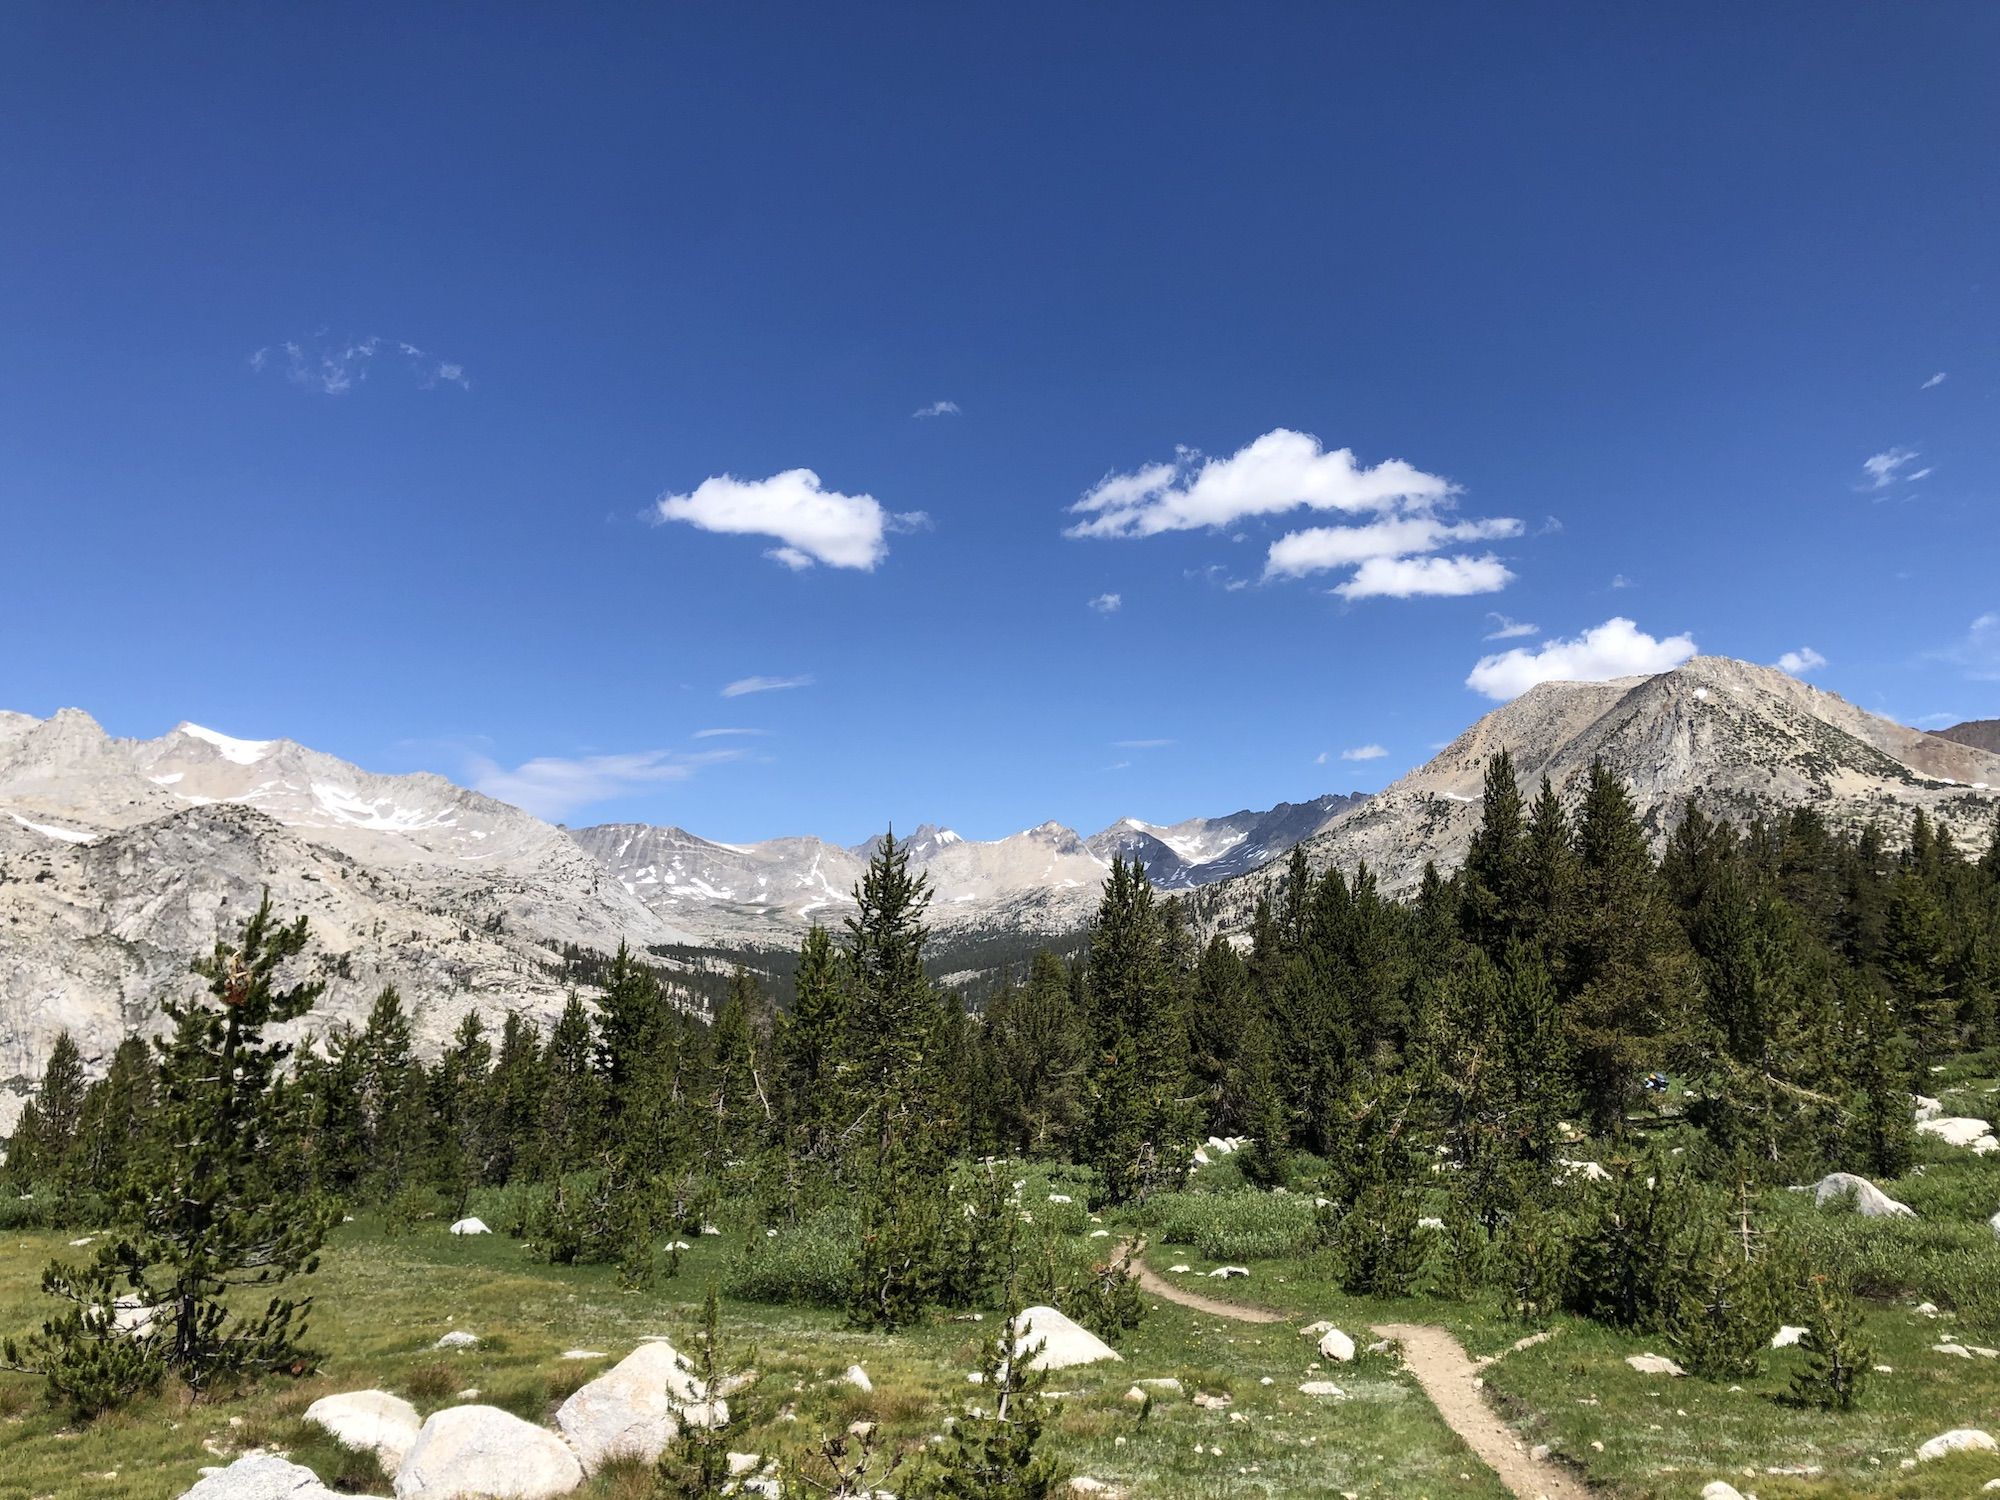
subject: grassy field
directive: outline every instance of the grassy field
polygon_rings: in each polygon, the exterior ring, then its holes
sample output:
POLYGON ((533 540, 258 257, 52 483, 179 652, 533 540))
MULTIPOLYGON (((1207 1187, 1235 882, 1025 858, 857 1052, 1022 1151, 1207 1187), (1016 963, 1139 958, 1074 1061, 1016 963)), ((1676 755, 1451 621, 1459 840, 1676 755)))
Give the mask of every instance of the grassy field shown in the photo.
MULTIPOLYGON (((503 1237, 455 1240, 436 1230, 395 1240, 362 1223, 343 1226, 329 1246, 318 1283, 311 1342, 325 1353, 320 1373, 300 1381, 271 1381, 238 1398, 193 1406, 165 1398, 72 1430, 40 1404, 37 1381, 0 1376, 0 1497, 91 1497, 95 1500, 156 1500, 179 1495, 208 1466, 255 1445, 284 1450, 344 1489, 386 1495, 388 1485, 369 1462, 345 1454, 298 1419, 310 1401, 333 1391, 378 1387, 408 1395, 422 1412, 456 1403, 463 1389, 536 1422, 609 1362, 562 1359, 574 1347, 624 1355, 644 1334, 686 1335, 707 1287, 737 1248, 729 1236, 704 1238, 683 1260, 682 1274, 650 1293, 623 1292, 604 1268, 549 1268, 503 1237), (452 1328, 480 1334, 478 1349, 441 1355, 430 1346, 452 1328)), ((1289 1325, 1257 1329, 1205 1320, 1165 1304, 1127 1340, 1123 1363, 1061 1372, 1053 1444, 1074 1471, 1112 1482, 1132 1497, 1385 1496, 1487 1500, 1504 1494, 1394 1366, 1374 1358, 1340 1378, 1351 1399, 1336 1404, 1299 1395, 1314 1353, 1289 1325), (1145 1418, 1122 1396, 1136 1378, 1177 1376, 1187 1389, 1232 1396, 1228 1411, 1162 1398, 1145 1418)), ((750 1420, 732 1446, 781 1455, 861 1418, 877 1420, 895 1442, 919 1442, 970 1399, 985 1325, 944 1321, 890 1338, 846 1330, 836 1314, 724 1301, 724 1350, 761 1377, 735 1404, 750 1420), (868 1397, 834 1379, 858 1361, 877 1387, 868 1397)), ((0 1326, 26 1330, 40 1314, 40 1268, 71 1236, 12 1233, 0 1245, 0 1326)), ((602 1474, 581 1494, 633 1498, 645 1493, 643 1474, 602 1474)))
MULTIPOLYGON (((1624 1358, 1668 1348, 1578 1319, 1557 1319, 1547 1342, 1506 1353, 1524 1333, 1491 1296, 1368 1301, 1343 1294, 1325 1257, 1298 1253, 1311 1199, 1249 1192, 1226 1161, 1112 1233, 1144 1232, 1156 1271, 1187 1263, 1189 1284, 1286 1313, 1280 1324, 1246 1325, 1159 1303, 1123 1346, 1124 1362, 1059 1373, 1051 1443, 1072 1472, 1110 1482, 1134 1500, 1216 1497, 1499 1497, 1503 1492, 1389 1355, 1368 1354, 1337 1372, 1343 1402, 1301 1396, 1300 1382, 1325 1375, 1298 1326, 1327 1317, 1367 1344, 1373 1322, 1431 1322, 1451 1330, 1474 1356, 1500 1354, 1485 1383, 1527 1443, 1544 1443, 1609 1496, 1675 1500, 1721 1477, 1760 1497, 1969 1497, 2000 1475, 2000 1454, 1908 1465, 1918 1444, 1954 1426, 2000 1429, 2000 1359, 1937 1352, 1938 1343, 2000 1346, 2000 1240, 1984 1221, 2000 1204, 2000 1161, 1925 1140, 1914 1172, 1882 1188, 1916 1208, 1918 1220, 1861 1220, 1778 1190, 1766 1195, 1761 1217, 1849 1271, 1866 1297, 1865 1334, 1881 1366, 1856 1411, 1829 1416, 1785 1400, 1797 1350, 1772 1351, 1761 1374, 1737 1386, 1636 1374, 1624 1358), (1134 1380, 1171 1376, 1186 1388, 1143 1414, 1123 1396, 1134 1380), (1196 1280, 1218 1262, 1249 1266, 1248 1280, 1196 1280), (1231 1397, 1224 1411, 1194 1406, 1195 1391, 1231 1397)), ((549 1267, 504 1236, 454 1240, 435 1225, 399 1238, 367 1218, 337 1230, 318 1275, 311 1343, 322 1355, 317 1373, 195 1406, 167 1396, 77 1429, 43 1406, 35 1379, 0 1375, 0 1499, 171 1500, 210 1466, 254 1446, 284 1450, 347 1492, 387 1494, 387 1478, 306 1426, 299 1414, 321 1394, 376 1387, 403 1393, 425 1412, 471 1397, 544 1423, 568 1393, 652 1333, 686 1342, 704 1296, 752 1245, 733 1235, 701 1237, 675 1277, 644 1293, 622 1290, 606 1267, 549 1267), (476 1350, 440 1354, 432 1345, 453 1328, 480 1335, 476 1350), (609 1359, 565 1360, 577 1348, 604 1352, 609 1359)), ((879 1422, 890 1445, 916 1446, 979 1394, 966 1380, 995 1324, 944 1319, 892 1337, 848 1330, 837 1313, 723 1298, 722 1327, 726 1361, 760 1376, 734 1403, 745 1422, 730 1445, 782 1459, 861 1418, 879 1422), (837 1378, 857 1362, 876 1386, 867 1396, 837 1378)), ((26 1331, 42 1316, 41 1269, 74 1232, 0 1235, 0 1329, 26 1331)), ((1024 1198, 1075 1257, 1104 1248, 1080 1205, 1055 1206, 1038 1180, 1024 1198)), ((1949 1113, 1991 1115, 1997 1101, 1990 1066, 1934 1080, 1949 1113)), ((649 1476, 633 1469, 598 1475, 583 1495, 641 1500, 649 1476)))

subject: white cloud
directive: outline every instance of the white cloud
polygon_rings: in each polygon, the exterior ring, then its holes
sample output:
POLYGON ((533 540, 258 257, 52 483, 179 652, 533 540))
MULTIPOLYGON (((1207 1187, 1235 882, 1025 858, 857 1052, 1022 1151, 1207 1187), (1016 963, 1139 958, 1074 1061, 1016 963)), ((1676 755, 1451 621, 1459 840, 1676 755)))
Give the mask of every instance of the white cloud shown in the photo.
POLYGON ((1114 748, 1125 749, 1150 749, 1170 747, 1177 743, 1173 738, 1143 738, 1141 739, 1129 739, 1112 742, 1114 748))
POLYGON ((577 809, 646 787, 685 781, 706 766, 738 758, 740 751, 721 750, 685 755, 660 750, 573 758, 539 757, 508 770, 486 757, 475 757, 471 764, 472 785, 479 791, 546 819, 560 819, 577 809))
POLYGON ((1626 575, 1620 573, 1614 575, 1607 586, 1614 591, 1627 589, 1633 587, 1633 581, 1626 575))
POLYGON ((1826 658, 1819 652, 1808 645, 1782 654, 1773 665, 1791 675, 1802 676, 1828 664, 1826 658))
POLYGON ((1089 608, 1101 614, 1108 614, 1116 612, 1122 607, 1122 595, 1108 592, 1095 597, 1088 602, 1089 608))
POLYGON ((1175 460, 1105 477, 1069 509, 1083 518, 1065 530, 1069 537, 1134 538, 1177 531, 1222 528, 1249 517, 1273 515, 1301 508, 1359 513, 1384 512, 1406 505, 1429 505, 1449 498, 1457 489, 1448 480, 1422 472, 1402 460, 1389 460, 1364 469, 1348 449, 1325 451, 1313 436, 1282 428, 1266 433, 1227 458, 1206 458, 1193 449, 1180 449, 1175 460))
POLYGON ((1422 596, 1460 596, 1499 591, 1515 576, 1498 558, 1490 554, 1478 557, 1371 558, 1361 564, 1352 578, 1332 591, 1349 600, 1377 597, 1406 598, 1422 596))
POLYGON ((744 481, 728 475, 710 477, 690 493, 662 495, 654 505, 659 521, 681 521, 711 532, 768 536, 781 543, 765 555, 796 571, 818 563, 870 572, 888 555, 885 533, 928 525, 926 512, 890 513, 869 494, 849 495, 823 488, 817 473, 800 467, 760 480, 744 481))
POLYGON ((1331 758, 1331 752, 1327 751, 1321 751, 1314 759, 1314 764, 1319 765, 1324 765, 1328 763, 1331 758))
POLYGON ((365 381, 378 356, 386 354, 401 361, 420 387, 429 389, 445 383, 469 390, 470 382, 461 363, 439 359, 411 343, 374 336, 342 343, 320 341, 308 346, 294 340, 258 349, 247 358, 252 373, 277 372, 291 383, 326 395, 343 395, 365 381))
POLYGON ((1967 676, 1975 680, 1990 681, 2000 680, 2000 613, 1990 612, 1981 615, 1974 620, 1965 636, 1936 655, 1946 661, 1962 668, 1967 676))
POLYGON ((1536 634, 1539 627, 1531 623, 1518 622, 1503 614, 1490 612, 1487 617, 1494 625, 1494 629, 1483 637, 1489 641, 1520 638, 1536 634))
POLYGON ((1362 762, 1385 758, 1388 752, 1382 745, 1372 743, 1340 751, 1340 760, 1352 762, 1362 762))
POLYGON ((912 413, 913 418, 924 419, 961 414, 961 409, 956 402, 949 400, 938 400, 921 407, 912 413))
POLYGON ((742 727, 715 727, 695 731, 692 737, 696 739, 705 739, 725 737, 758 737, 770 735, 772 731, 766 729, 742 727))
POLYGON ((1522 521, 1506 517, 1450 523, 1428 514, 1389 517, 1361 526, 1312 528, 1287 534, 1269 546, 1264 578, 1295 578, 1322 571, 1356 565, 1377 558, 1397 558, 1432 552, 1449 543, 1516 537, 1523 533, 1522 521))
POLYGON ((1942 385, 1948 378, 1947 372, 1940 371, 1934 374, 1920 386, 1920 390, 1928 390, 1942 385))
POLYGON ((1894 447, 1864 459, 1863 468, 1868 480, 1860 487, 1866 490, 1882 490, 1901 482, 1908 482, 1927 476, 1931 471, 1928 467, 1917 473, 1905 475, 1901 472, 1920 457, 1917 451, 1899 447, 1894 447))
POLYGON ((813 684, 814 678, 809 674, 788 676, 757 675, 735 680, 725 685, 720 691, 720 697, 731 698, 766 692, 801 688, 813 684))
POLYGON ((1696 646, 1689 633, 1658 640, 1639 630, 1631 619, 1615 617, 1573 639, 1546 640, 1537 651, 1519 647, 1479 659, 1466 680, 1466 685, 1487 697, 1502 701, 1513 699, 1539 683, 1551 681, 1600 681, 1672 670, 1696 654, 1696 646))

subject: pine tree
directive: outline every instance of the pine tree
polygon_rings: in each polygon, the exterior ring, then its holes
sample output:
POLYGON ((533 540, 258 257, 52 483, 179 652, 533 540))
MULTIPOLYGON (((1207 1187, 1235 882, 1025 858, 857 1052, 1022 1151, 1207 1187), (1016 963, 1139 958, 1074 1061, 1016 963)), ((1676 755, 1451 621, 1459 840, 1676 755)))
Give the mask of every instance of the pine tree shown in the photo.
POLYGON ((492 1137, 486 1181, 488 1185, 501 1185, 527 1166, 540 1121, 547 1084, 546 1067, 536 1029, 518 1011, 509 1011, 503 1024, 502 1036, 491 1078, 491 1109, 492 1137))
POLYGON ((1009 1317, 988 1344, 982 1363, 982 1400, 992 1404, 948 1421, 944 1442, 931 1446, 908 1491, 923 1500, 1048 1500, 1067 1491, 1067 1477, 1053 1456, 1037 1451, 1049 1416, 1041 1393, 1047 1374, 1032 1367, 1039 1343, 1022 1347, 1016 1335, 1017 1317, 1009 1317))
POLYGON ((70 1306, 28 1345, 28 1357, 49 1371, 51 1381, 125 1360, 103 1346, 121 1336, 106 1315, 105 1293, 120 1285, 147 1325, 146 1356, 201 1395, 220 1382, 297 1364, 310 1300, 274 1295, 260 1308, 242 1301, 249 1289, 271 1287, 317 1268, 317 1251, 338 1209, 301 1188, 307 1179, 282 1071, 289 1047, 265 1038, 265 1027, 302 1016, 321 992, 319 984, 280 985, 279 971, 306 946, 306 920, 277 926, 267 896, 235 945, 218 942, 212 956, 192 965, 209 984, 207 996, 163 1003, 174 1032, 158 1046, 159 1086, 154 1128, 118 1193, 119 1231, 85 1268, 52 1263, 43 1288, 70 1306))
POLYGON ((492 1062, 492 1049, 477 1011, 468 1010, 429 1079, 430 1116, 432 1128, 432 1182, 443 1196, 453 1219, 464 1216, 470 1191, 484 1179, 490 1124, 488 1080, 492 1062))
POLYGON ((71 1155, 75 1148, 82 1119, 86 1088, 82 1057, 69 1031, 59 1032, 32 1101, 32 1111, 24 1109, 7 1149, 7 1181, 24 1190, 31 1187, 61 1188, 67 1182, 71 1155))
POLYGON ((1844 1164, 1872 1177, 1895 1178, 1908 1171, 1914 1159, 1915 1136, 1909 1103, 1913 1078, 1907 1045, 1887 1001, 1866 978, 1848 978, 1842 1008, 1850 1041, 1848 1086, 1850 1102, 1848 1127, 1843 1133, 1839 1154, 1844 1164))
POLYGON ((1090 1055, 1090 1036, 1071 973, 1057 955, 1043 949, 1034 958, 1025 984, 1005 988, 985 1012, 982 1036, 990 1064, 1001 1145, 1007 1150, 1028 1156, 1047 1157, 1067 1152, 1083 1122, 1085 1077, 1090 1055))
POLYGON ((1195 1117, 1186 1076, 1186 1030, 1178 976, 1169 964, 1168 932, 1143 867, 1114 857, 1091 934, 1085 979, 1097 1052, 1091 1074, 1087 1160, 1097 1171, 1106 1203, 1124 1203, 1159 1187, 1178 1186, 1188 1170, 1195 1117))
POLYGON ((592 1023, 580 999, 572 992, 551 1035, 544 1057, 545 1083, 534 1162, 537 1175, 553 1179, 582 1169, 597 1153, 605 1123, 602 1083, 592 1064, 592 1023))
POLYGON ((104 1189, 122 1181, 138 1143, 149 1132, 155 1092, 155 1071, 151 1047, 141 1038, 127 1037, 117 1048, 105 1076, 88 1086, 70 1164, 72 1180, 79 1185, 104 1189))
POLYGON ((1873 1354, 1860 1335, 1858 1311, 1848 1288, 1823 1273, 1810 1278, 1807 1289, 1809 1304, 1805 1317, 1806 1331, 1798 1343, 1806 1363, 1793 1374, 1791 1396, 1803 1405, 1846 1412, 1854 1406, 1873 1369, 1873 1354))
POLYGON ((1765 1269, 1728 1241, 1716 1240, 1698 1255, 1673 1313, 1670 1328, 1676 1354, 1690 1373, 1708 1380, 1744 1380, 1755 1376, 1761 1370, 1761 1355, 1775 1320, 1765 1269))
POLYGON ((1523 821, 1523 803, 1510 752, 1503 748, 1488 762, 1485 773, 1480 824, 1469 845, 1461 876, 1462 926, 1466 936, 1498 960, 1510 943, 1523 937, 1529 909, 1527 851, 1523 821))
POLYGON ((833 1170, 841 1130, 861 1112, 850 1092, 853 1083, 852 1050, 853 1036, 852 997, 830 934, 816 924, 809 929, 801 945, 793 1006, 780 1022, 777 1034, 778 1065, 792 1142, 791 1154, 823 1173, 833 1170))
POLYGON ((706 1292, 701 1329, 696 1333, 689 1372, 694 1398, 677 1404, 678 1433, 657 1459, 654 1495, 660 1500, 716 1500, 737 1490, 729 1468, 729 1439, 743 1421, 718 1395, 727 1382, 720 1344, 718 1297, 712 1284, 706 1292))
MULTIPOLYGON (((1947 914, 1927 880, 1912 872, 1897 878, 1887 912, 1883 941, 1882 968, 1896 997, 1903 1024, 1914 1042, 1918 1066, 1928 1066, 1955 1051, 1959 1043, 1959 996, 1954 985, 1954 956, 1947 914)), ((1923 857, 1912 851, 1912 863, 1924 858, 1935 861, 1935 839, 1928 839, 1923 857)))

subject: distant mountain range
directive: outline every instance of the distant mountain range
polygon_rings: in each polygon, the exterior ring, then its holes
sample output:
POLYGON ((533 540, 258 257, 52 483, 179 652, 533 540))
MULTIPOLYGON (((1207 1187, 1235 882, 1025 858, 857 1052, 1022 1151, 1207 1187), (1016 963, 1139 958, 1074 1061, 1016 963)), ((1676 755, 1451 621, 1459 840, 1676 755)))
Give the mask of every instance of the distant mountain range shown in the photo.
MULTIPOLYGON (((287 740, 245 741, 186 723, 158 740, 114 739, 86 714, 66 709, 45 720, 0 712, 0 1130, 63 1027, 98 1062, 129 1032, 149 1027, 162 989, 187 986, 186 960, 233 930, 267 887, 281 912, 311 919, 310 972, 328 984, 311 1026, 361 1018, 382 983, 396 983, 413 1009, 419 1042, 435 1047, 469 1009, 551 1016, 577 978, 561 950, 611 951, 624 939, 695 980, 732 952, 792 946, 809 922, 839 925, 870 849, 803 836, 734 846, 673 829, 621 823, 568 831, 434 775, 380 776, 287 740)), ((1920 808, 1970 848, 1983 848, 2000 807, 2000 760, 1989 720, 1930 735, 1885 720, 1777 670, 1706 656, 1662 675, 1599 683, 1546 683, 1483 717, 1432 760, 1372 797, 1332 797, 1162 825, 1127 819, 1086 838, 1055 822, 986 842, 926 824, 908 834, 912 862, 931 879, 940 952, 968 954, 956 982, 1043 939, 1070 938, 1086 924, 1112 857, 1139 858, 1162 888, 1187 894, 1210 931, 1240 928, 1277 862, 1302 843, 1315 867, 1369 863, 1392 894, 1412 889, 1426 859, 1455 867, 1476 825, 1484 766, 1506 747, 1528 793, 1544 774, 1573 803, 1593 757, 1625 780, 1649 829, 1663 839, 1690 797, 1731 820, 1811 805, 1838 829, 1874 822, 1899 835, 1920 808)))
MULTIPOLYGON (((186 961, 234 929, 267 888, 280 912, 311 919, 311 973, 328 984, 313 1024, 360 1020, 382 984, 396 983, 414 1010, 420 1043, 437 1045, 469 1008, 552 1016, 574 981, 560 957, 565 945, 609 953, 623 940, 650 951, 794 945, 809 922, 838 926, 874 842, 848 848, 808 836, 729 846, 673 829, 619 824, 571 832, 432 774, 380 776, 288 740, 245 741, 188 723, 153 741, 112 738, 86 713, 68 708, 45 720, 0 711, 0 1128, 13 1112, 4 1096, 37 1074, 58 1031, 71 1029, 88 1059, 105 1059, 123 1036, 146 1025, 163 988, 187 985, 186 961)), ((1114 852, 1154 862, 1161 884, 1177 890, 1238 873, 1315 831, 1355 799, 1329 796, 1309 803, 1160 826, 1127 820, 1088 840, 1055 823, 984 843, 927 824, 908 836, 912 861, 934 881, 933 921, 943 932, 1071 933, 1085 924, 1114 852)), ((701 957, 664 957, 664 964, 700 965, 701 957)))

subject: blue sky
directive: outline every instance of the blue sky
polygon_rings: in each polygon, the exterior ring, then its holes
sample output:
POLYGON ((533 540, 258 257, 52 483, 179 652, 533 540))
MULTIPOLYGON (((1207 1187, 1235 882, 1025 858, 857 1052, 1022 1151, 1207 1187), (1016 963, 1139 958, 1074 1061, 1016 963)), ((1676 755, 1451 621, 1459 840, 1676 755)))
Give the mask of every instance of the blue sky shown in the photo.
POLYGON ((1862 705, 1910 720, 2000 715, 1999 11, 1988 5, 1444 6, 389 7, 12 6, 0 24, 0 536, 0 704, 40 715, 74 703, 130 736, 192 719, 244 737, 289 736, 381 770, 439 769, 574 823, 637 817, 736 841, 807 830, 847 840, 927 819, 990 837, 1054 817, 1088 831, 1129 813, 1158 821, 1384 784, 1537 674, 1644 668, 1699 649, 1797 666, 1862 705))

